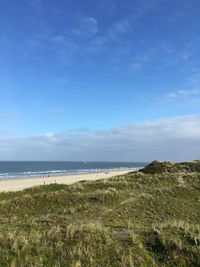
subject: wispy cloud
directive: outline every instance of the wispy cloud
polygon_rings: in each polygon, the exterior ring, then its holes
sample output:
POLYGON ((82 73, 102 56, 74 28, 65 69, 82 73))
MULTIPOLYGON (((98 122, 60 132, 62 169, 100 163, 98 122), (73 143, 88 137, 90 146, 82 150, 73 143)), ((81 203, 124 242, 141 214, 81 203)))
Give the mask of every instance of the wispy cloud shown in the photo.
POLYGON ((98 20, 94 17, 81 16, 77 16, 71 23, 70 27, 60 31, 54 31, 46 26, 46 30, 42 27, 41 31, 34 34, 30 37, 27 37, 26 43, 29 49, 30 49, 29 53, 26 53, 29 58, 31 53, 38 50, 40 52, 49 50, 54 57, 54 58, 63 63, 67 65, 75 64, 76 60, 81 55, 86 54, 90 51, 93 51, 94 47, 97 46, 97 51, 99 46, 102 46, 102 38, 97 35, 99 30, 98 25, 98 20))
POLYGON ((200 71, 198 68, 197 70, 193 70, 195 71, 189 76, 191 77, 188 77, 187 81, 188 85, 195 86, 199 86, 200 88, 200 71))
POLYGON ((164 99, 164 101, 170 101, 182 103, 182 104, 188 102, 188 103, 200 101, 200 71, 196 70, 187 78, 186 77, 186 82, 185 89, 173 90, 168 93, 162 97, 160 99, 161 103, 164 99))
MULTIPOLYGON (((64 31, 60 32, 55 32, 50 30, 49 28, 42 32, 29 39, 29 44, 36 48, 34 49, 49 48, 57 54, 58 59, 64 62, 73 62, 75 58, 79 55, 96 54, 100 53, 110 48, 113 44, 118 45, 121 47, 124 42, 124 36, 132 34, 135 28, 135 24, 141 20, 146 14, 156 6, 160 2, 157 0, 143 1, 143 2, 139 4, 137 8, 133 4, 133 10, 131 10, 126 17, 123 17, 115 21, 102 31, 100 28, 99 23, 97 18, 93 16, 86 16, 80 15, 76 17, 71 22, 71 26, 64 31)), ((32 0, 30 4, 42 9, 41 0, 32 0)), ((109 1, 113 6, 117 6, 117 3, 114 1, 109 1)))
POLYGON ((174 23, 182 19, 186 16, 187 16, 189 12, 187 11, 189 10, 185 9, 183 10, 179 10, 173 13, 169 16, 168 20, 170 23, 174 23))
MULTIPOLYGON (((84 57, 85 60, 81 60, 81 63, 95 62, 93 56, 100 55, 109 51, 110 62, 119 60, 115 64, 114 69, 122 72, 122 68, 129 71, 136 70, 143 70, 145 67, 165 69, 167 67, 177 66, 182 67, 192 58, 192 48, 185 48, 186 44, 181 44, 181 47, 174 47, 172 42, 163 41, 161 37, 157 43, 150 44, 148 36, 137 35, 138 31, 144 25, 139 22, 148 21, 155 10, 159 15, 159 10, 163 8, 162 1, 156 0, 147 0, 127 5, 129 9, 124 6, 124 10, 116 11, 119 7, 118 1, 108 0, 97 4, 97 10, 100 5, 104 9, 110 7, 114 13, 109 16, 114 16, 104 21, 100 12, 92 15, 78 14, 73 14, 73 18, 69 15, 66 20, 66 25, 59 28, 55 28, 52 23, 48 23, 48 16, 35 17, 36 19, 37 31, 26 36, 27 40, 23 41, 22 46, 25 47, 24 52, 26 56, 30 60, 34 59, 38 61, 43 61, 45 57, 45 53, 49 52, 50 58, 64 65, 74 65, 84 57), (150 45, 154 51, 153 55, 152 52, 148 55, 150 45), (143 61, 143 53, 150 59, 143 61), (126 55, 120 55, 122 50, 127 51, 126 55), (138 59, 133 57, 139 54, 138 59), (108 21, 108 25, 104 24, 108 21), (140 43, 143 39, 144 43, 140 43), (135 35, 137 38, 133 38, 135 35)), ((42 12, 47 11, 47 7, 43 1, 39 0, 29 0, 29 5, 35 10, 42 12)), ((61 5, 51 0, 48 7, 49 14, 57 14, 54 9, 61 11, 61 5)), ((182 11, 178 12, 175 16, 182 16, 182 11)), ((66 14, 62 13, 62 16, 67 16, 66 14)), ((154 35, 153 29, 150 29, 154 35)), ((54 17, 52 15, 52 22, 54 17)), ((158 24, 156 27, 159 28, 158 24)))
POLYGON ((117 12, 118 10, 118 6, 116 0, 103 0, 98 2, 97 2, 94 4, 98 6, 97 7, 105 13, 112 14, 117 12))
POLYGON ((46 113, 48 113, 46 114, 52 117, 59 117, 59 118, 64 116, 65 114, 65 110, 64 109, 59 107, 58 109, 58 107, 56 108, 50 107, 52 108, 48 109, 46 113))
POLYGON ((169 113, 170 112, 174 113, 174 111, 177 115, 177 111, 182 113, 183 114, 189 114, 194 113, 199 111, 200 95, 200 87, 187 87, 186 89, 172 90, 167 93, 160 96, 150 96, 152 108, 156 110, 153 111, 162 112, 160 111, 169 113))
POLYGON ((134 19, 135 21, 134 17, 130 16, 129 18, 126 18, 119 21, 112 25, 113 26, 109 29, 108 34, 108 38, 115 38, 127 33, 130 32, 133 27, 134 19))
POLYGON ((55 82, 56 87, 61 87, 69 85, 69 78, 65 77, 60 77, 62 78, 57 78, 55 82))
POLYGON ((198 89, 184 90, 180 90, 172 92, 169 93, 164 96, 168 99, 174 100, 178 99, 182 101, 184 97, 186 99, 196 97, 194 98, 199 97, 200 97, 200 88, 198 89))
POLYGON ((130 69, 134 71, 136 70, 140 70, 144 68, 150 61, 152 56, 152 53, 148 53, 148 54, 140 56, 136 56, 132 59, 132 63, 130 65, 130 69))
POLYGON ((159 1, 160 0, 151 0, 149 1, 142 1, 138 7, 136 9, 134 5, 133 6, 133 10, 131 10, 131 14, 125 18, 123 18, 114 23, 113 24, 108 31, 108 38, 115 38, 120 37, 120 36, 125 34, 132 33, 136 26, 137 22, 138 22, 144 18, 148 13, 149 12, 158 5, 159 1))
POLYGON ((25 159, 68 160, 126 160, 141 161, 157 159, 182 160, 188 160, 200 157, 200 139, 199 135, 200 129, 200 115, 174 117, 145 122, 96 132, 85 131, 58 133, 50 132, 35 136, 11 136, 7 134, 1 133, 0 138, 0 150, 5 152, 0 155, 1 159, 25 159))
POLYGON ((98 22, 96 18, 92 17, 83 17, 77 21, 77 24, 71 31, 72 34, 79 37, 91 37, 97 34, 98 32, 98 22))
POLYGON ((33 9, 39 13, 43 12, 43 8, 42 1, 40 0, 31 0, 28 2, 32 9, 33 9))
POLYGON ((13 123, 11 124, 18 122, 23 116, 23 114, 19 112, 1 112, 0 117, 0 123, 1 127, 4 125, 10 124, 13 123))

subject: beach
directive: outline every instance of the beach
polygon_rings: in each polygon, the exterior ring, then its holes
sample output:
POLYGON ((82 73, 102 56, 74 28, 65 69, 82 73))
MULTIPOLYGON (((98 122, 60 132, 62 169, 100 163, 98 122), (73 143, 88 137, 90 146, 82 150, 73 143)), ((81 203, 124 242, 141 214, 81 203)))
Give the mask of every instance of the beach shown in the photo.
MULTIPOLYGON (((20 191, 21 190, 31 187, 36 186, 52 184, 56 183, 59 184, 70 184, 78 182, 84 180, 89 180, 91 181, 101 179, 110 178, 118 175, 122 175, 132 171, 132 170, 118 170, 120 171, 100 172, 91 173, 83 174, 70 175, 62 176, 53 176, 49 177, 29 178, 17 179, 1 180, 0 183, 0 192, 20 191)), ((136 170, 134 169, 133 169, 134 172, 136 170)))

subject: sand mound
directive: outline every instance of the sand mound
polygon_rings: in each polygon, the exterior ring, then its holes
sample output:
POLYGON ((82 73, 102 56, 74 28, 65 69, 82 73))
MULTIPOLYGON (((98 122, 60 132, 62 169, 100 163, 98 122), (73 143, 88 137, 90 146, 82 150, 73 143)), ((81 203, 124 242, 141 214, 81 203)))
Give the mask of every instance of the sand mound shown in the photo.
POLYGON ((146 173, 152 174, 167 173, 186 172, 200 172, 200 160, 196 160, 189 162, 173 163, 169 161, 160 162, 158 161, 154 161, 148 165, 144 168, 140 170, 141 172, 146 173))

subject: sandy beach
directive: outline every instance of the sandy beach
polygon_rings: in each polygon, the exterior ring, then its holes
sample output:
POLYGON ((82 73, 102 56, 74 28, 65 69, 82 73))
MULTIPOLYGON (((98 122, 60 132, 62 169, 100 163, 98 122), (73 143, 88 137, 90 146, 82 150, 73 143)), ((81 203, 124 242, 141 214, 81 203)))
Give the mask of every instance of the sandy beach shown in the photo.
POLYGON ((122 175, 127 173, 131 171, 132 170, 127 170, 129 171, 112 171, 107 173, 103 172, 95 173, 79 174, 75 175, 59 176, 44 177, 34 178, 26 178, 20 179, 4 180, 0 181, 0 192, 18 191, 21 190, 34 186, 38 186, 40 185, 57 183, 58 184, 70 184, 83 180, 95 180, 109 178, 118 175, 122 175))

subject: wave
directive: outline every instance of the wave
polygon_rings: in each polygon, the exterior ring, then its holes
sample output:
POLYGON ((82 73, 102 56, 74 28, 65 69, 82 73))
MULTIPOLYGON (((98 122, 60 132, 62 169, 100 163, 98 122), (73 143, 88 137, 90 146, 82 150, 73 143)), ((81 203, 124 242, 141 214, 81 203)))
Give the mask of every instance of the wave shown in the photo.
POLYGON ((127 167, 121 167, 117 168, 104 168, 86 169, 82 169, 62 170, 55 170, 37 171, 33 171, 21 172, 11 173, 7 172, 3 173, 0 173, 0 180, 10 179, 27 178, 45 177, 50 176, 48 177, 55 176, 69 175, 78 174, 93 173, 104 172, 119 171, 119 170, 123 171, 130 170, 137 170, 141 168, 142 167, 135 167, 131 168, 127 167))

